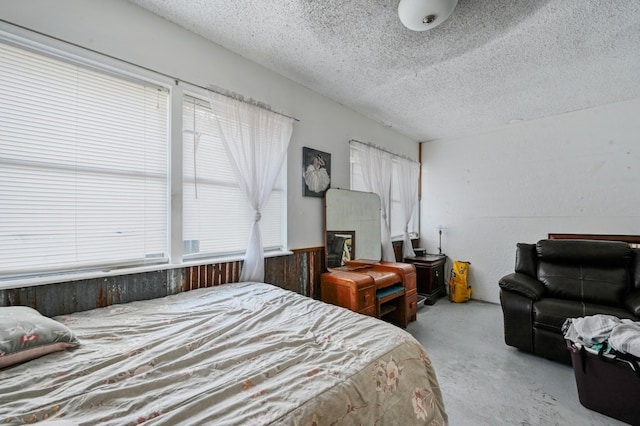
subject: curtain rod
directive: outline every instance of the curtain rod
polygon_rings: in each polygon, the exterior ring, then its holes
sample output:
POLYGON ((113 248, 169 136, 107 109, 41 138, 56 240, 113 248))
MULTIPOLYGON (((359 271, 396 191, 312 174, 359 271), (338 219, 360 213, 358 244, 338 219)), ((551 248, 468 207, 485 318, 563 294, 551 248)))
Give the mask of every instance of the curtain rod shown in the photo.
POLYGON ((282 116, 286 117, 295 121, 298 122, 301 120, 281 112, 271 109, 273 108, 269 105, 259 101, 252 98, 247 98, 242 95, 220 87, 212 85, 208 87, 205 87, 181 80, 176 80, 176 85, 178 81, 212 92, 235 100, 255 106, 269 111, 282 116))
POLYGON ((413 162, 417 164, 420 164, 420 162, 412 159, 410 157, 403 155, 398 154, 391 151, 378 146, 372 143, 367 142, 363 142, 355 139, 351 139, 349 142, 353 142, 357 143, 374 148, 387 153, 393 156, 405 159, 406 160, 413 162))
POLYGON ((30 28, 10 22, 4 19, 0 18, 0 22, 10 25, 46 38, 50 39, 114 60, 146 71, 151 72, 174 81, 176 85, 183 83, 230 98, 245 103, 256 106, 274 113, 291 119, 297 122, 301 121, 295 117, 273 109, 267 104, 251 98, 247 98, 240 94, 221 88, 214 86, 207 87, 187 81, 154 69, 134 63, 130 61, 83 46, 30 28))

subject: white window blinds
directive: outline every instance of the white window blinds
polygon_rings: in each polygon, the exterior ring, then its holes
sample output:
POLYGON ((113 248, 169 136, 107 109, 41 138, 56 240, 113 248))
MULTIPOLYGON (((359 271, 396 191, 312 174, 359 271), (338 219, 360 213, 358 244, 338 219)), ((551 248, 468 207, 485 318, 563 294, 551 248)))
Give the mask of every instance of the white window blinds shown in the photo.
MULTIPOLYGON (((253 213, 233 171, 208 102, 191 96, 185 96, 183 106, 183 233, 185 258, 208 256, 237 255, 245 252, 249 235, 250 226, 253 222, 253 213)), ((267 204, 261 212, 260 228, 265 251, 284 250, 286 238, 284 233, 286 206, 286 192, 282 169, 267 204)), ((221 121, 231 119, 230 117, 220 117, 221 121)))
POLYGON ((0 276, 34 275, 44 271, 49 272, 141 264, 168 261, 168 210, 168 139, 168 91, 157 86, 116 76, 0 43, 0 276))

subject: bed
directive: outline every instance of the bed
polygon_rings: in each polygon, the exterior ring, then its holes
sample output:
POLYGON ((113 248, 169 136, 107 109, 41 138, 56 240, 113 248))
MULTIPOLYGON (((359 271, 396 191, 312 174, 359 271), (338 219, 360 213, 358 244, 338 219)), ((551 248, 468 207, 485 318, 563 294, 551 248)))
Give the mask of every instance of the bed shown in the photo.
POLYGON ((388 323, 320 302, 268 284, 244 282, 185 292, 162 298, 111 306, 53 318, 76 335, 78 346, 0 369, 0 424, 29 424, 45 421, 63 425, 126 424, 260 425, 267 424, 313 425, 338 424, 447 424, 447 419, 435 371, 424 348, 408 333, 388 323))

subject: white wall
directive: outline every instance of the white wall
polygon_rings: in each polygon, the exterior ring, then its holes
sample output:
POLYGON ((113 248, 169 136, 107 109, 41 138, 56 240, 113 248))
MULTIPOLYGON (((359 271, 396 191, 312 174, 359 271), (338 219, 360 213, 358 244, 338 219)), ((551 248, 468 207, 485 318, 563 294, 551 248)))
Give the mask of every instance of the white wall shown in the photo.
POLYGON ((6 21, 74 43, 205 87, 215 85, 271 105, 273 109, 292 115, 300 120, 295 126, 288 154, 288 239, 290 249, 323 246, 323 199, 302 196, 302 146, 318 149, 332 154, 332 187, 349 188, 349 139, 355 139, 372 143, 418 160, 418 144, 407 137, 368 119, 344 107, 161 18, 123 0, 22 0, 0 2, 0 16, 6 21))
POLYGON ((498 279, 514 270, 516 242, 534 243, 551 233, 583 233, 640 234, 640 98, 509 126, 489 133, 451 140, 440 140, 423 144, 423 192, 421 218, 421 244, 433 252, 437 246, 437 225, 443 225, 443 250, 451 259, 471 261, 470 280, 476 299, 499 302, 498 279))

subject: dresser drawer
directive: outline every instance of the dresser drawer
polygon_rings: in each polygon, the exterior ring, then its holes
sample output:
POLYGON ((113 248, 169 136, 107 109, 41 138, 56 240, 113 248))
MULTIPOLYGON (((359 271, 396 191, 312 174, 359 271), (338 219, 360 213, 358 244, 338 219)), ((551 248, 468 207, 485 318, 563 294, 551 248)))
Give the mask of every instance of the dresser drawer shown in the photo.
POLYGON ((412 318, 416 315, 418 310, 417 299, 417 291, 415 290, 407 291, 406 296, 406 310, 408 318, 412 318))
POLYGON ((359 313, 365 315, 369 316, 376 317, 376 307, 375 305, 359 311, 359 313))
POLYGON ((358 291, 356 296, 357 300, 357 310, 360 311, 364 310, 368 308, 373 308, 375 312, 375 306, 376 290, 374 286, 369 288, 358 291))
POLYGON ((416 272, 411 272, 413 273, 407 273, 405 276, 405 280, 404 284, 406 291, 416 290, 417 282, 417 277, 416 272))

